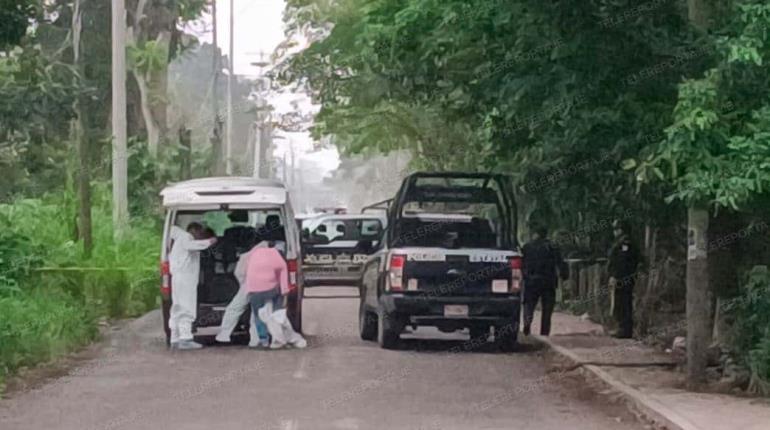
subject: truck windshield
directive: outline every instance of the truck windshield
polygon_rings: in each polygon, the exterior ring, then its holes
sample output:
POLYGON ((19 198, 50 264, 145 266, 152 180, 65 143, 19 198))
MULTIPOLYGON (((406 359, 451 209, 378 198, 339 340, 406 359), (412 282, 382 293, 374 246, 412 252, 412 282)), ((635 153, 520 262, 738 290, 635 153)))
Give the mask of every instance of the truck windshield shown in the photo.
POLYGON ((370 240, 377 237, 382 229, 382 222, 378 219, 337 219, 331 218, 318 222, 311 222, 306 226, 311 233, 324 236, 331 242, 335 242, 335 245, 342 246, 339 242, 351 242, 353 247, 359 240, 370 240))

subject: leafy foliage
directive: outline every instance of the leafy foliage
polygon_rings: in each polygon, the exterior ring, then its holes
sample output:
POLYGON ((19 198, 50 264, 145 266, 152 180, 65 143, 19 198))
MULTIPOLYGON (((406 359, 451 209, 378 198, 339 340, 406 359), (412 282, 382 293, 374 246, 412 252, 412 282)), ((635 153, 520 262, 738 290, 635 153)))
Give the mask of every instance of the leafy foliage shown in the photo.
POLYGON ((706 203, 736 210, 762 195, 770 188, 770 108, 767 100, 770 95, 770 70, 766 67, 770 59, 770 5, 763 1, 748 0, 736 2, 733 19, 717 41, 718 63, 700 78, 688 80, 681 84, 672 124, 665 131, 665 138, 648 153, 637 170, 640 181, 666 180, 677 188, 670 198, 692 203, 706 203))
POLYGON ((322 108, 316 119, 315 135, 332 135, 344 152, 411 150, 418 165, 432 169, 494 170, 512 174, 518 182, 524 217, 537 217, 570 229, 622 213, 630 207, 638 218, 665 225, 680 216, 677 205, 667 207, 658 194, 671 186, 664 184, 637 199, 634 178, 620 164, 657 140, 651 139, 669 124, 677 94, 676 79, 701 72, 710 61, 709 51, 701 45, 687 23, 686 11, 680 2, 667 2, 652 13, 641 13, 621 23, 615 22, 637 6, 633 1, 568 1, 555 5, 532 0, 417 1, 355 0, 340 2, 289 0, 290 29, 311 26, 325 30, 329 34, 289 61, 282 75, 284 81, 307 86, 322 108), (546 186, 531 187, 549 177, 546 186))
POLYGON ((4 173, 0 179, 0 199, 6 198, 10 194, 34 188, 37 184, 51 186, 64 183, 63 170, 59 167, 66 161, 66 148, 62 144, 68 133, 68 122, 74 115, 72 104, 80 89, 77 76, 72 68, 62 62, 49 60, 38 46, 14 50, 8 57, 0 57, 0 144, 0 166, 4 173))
POLYGON ((735 341, 736 352, 745 360, 747 367, 752 371, 752 390, 765 395, 770 395, 770 275, 766 266, 756 266, 746 276, 746 283, 743 288, 741 296, 731 300, 725 309, 735 320, 732 328, 735 341))
MULTIPOLYGON (((42 260, 40 257, 41 251, 32 244, 29 238, 10 229, 3 229, 0 233, 0 293, 14 291, 19 291, 19 284, 22 279, 29 275, 31 269, 41 264, 42 260)), ((5 225, 10 225, 10 218, 7 214, 0 212, 0 224, 5 225)))
POLYGON ((18 45, 21 41, 22 37, 26 34, 28 25, 31 19, 35 18, 41 8, 38 0, 0 0, 0 51, 9 46, 18 45))

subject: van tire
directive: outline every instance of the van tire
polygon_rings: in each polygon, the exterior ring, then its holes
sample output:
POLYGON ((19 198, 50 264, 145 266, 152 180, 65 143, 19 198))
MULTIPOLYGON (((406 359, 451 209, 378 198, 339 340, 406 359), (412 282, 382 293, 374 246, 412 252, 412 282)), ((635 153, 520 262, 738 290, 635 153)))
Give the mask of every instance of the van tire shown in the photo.
POLYGON ((289 293, 287 297, 287 315, 295 331, 302 334, 302 300, 300 292, 295 290, 295 291, 289 293))
POLYGON ((161 306, 161 312, 163 320, 163 328, 165 336, 166 346, 170 346, 170 330, 169 323, 171 303, 170 299, 162 299, 161 306))
POLYGON ((400 334, 403 328, 403 325, 395 313, 390 313, 383 311, 378 312, 377 331, 377 340, 380 347, 384 349, 397 349, 400 341, 400 334))
POLYGON ((362 296, 360 301, 359 310, 359 332, 362 340, 373 341, 377 339, 378 333, 378 318, 376 313, 366 309, 365 301, 362 296))

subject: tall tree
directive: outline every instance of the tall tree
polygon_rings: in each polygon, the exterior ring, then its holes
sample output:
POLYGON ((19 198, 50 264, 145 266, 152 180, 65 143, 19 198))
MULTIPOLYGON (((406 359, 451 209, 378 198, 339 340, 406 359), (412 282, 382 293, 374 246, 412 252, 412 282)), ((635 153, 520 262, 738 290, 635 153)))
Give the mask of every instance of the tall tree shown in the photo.
MULTIPOLYGON (((705 382, 706 378, 707 357, 706 353, 711 339, 711 305, 708 264, 708 242, 709 212, 706 202, 697 200, 691 202, 688 208, 688 252, 687 256, 686 299, 687 339, 686 343, 687 363, 687 376, 688 384, 693 388, 697 385, 705 382)), ((691 22, 702 31, 706 31, 710 28, 711 14, 711 7, 710 0, 688 0, 688 9, 691 22)))
POLYGON ((690 1, 692 24, 706 35, 718 15, 725 24, 719 23, 720 35, 713 38, 715 43, 716 63, 698 78, 684 81, 680 86, 672 123, 665 131, 663 140, 641 156, 643 161, 637 169, 637 178, 659 178, 673 185, 675 191, 667 199, 687 203, 689 215, 687 299, 688 335, 688 382, 694 386, 705 381, 706 353, 711 337, 713 279, 708 279, 708 248, 705 242, 709 226, 710 216, 725 211, 743 211, 765 198, 770 187, 770 166, 766 162, 770 152, 766 137, 770 131, 770 106, 767 102, 770 73, 765 65, 770 59, 770 5, 760 0, 740 0, 733 3, 727 13, 714 14, 716 2, 690 1))
MULTIPOLYGON (((78 162, 77 174, 76 175, 78 200, 78 232, 83 244, 84 254, 90 258, 93 246, 91 207, 91 177, 89 139, 85 134, 84 112, 81 100, 84 96, 80 95, 75 101, 73 107, 76 117, 72 120, 71 133, 75 146, 78 162)), ((74 0, 71 27, 73 58, 73 65, 79 76, 83 76, 83 69, 80 58, 82 29, 83 25, 82 17, 81 0, 74 0)))
POLYGON ((168 104, 167 92, 168 86, 168 64, 185 46, 179 25, 198 18, 208 5, 206 0, 153 1, 147 0, 129 0, 130 23, 127 35, 132 75, 139 89, 141 109, 150 153, 154 158, 158 156, 159 145, 168 138, 167 108, 168 104))

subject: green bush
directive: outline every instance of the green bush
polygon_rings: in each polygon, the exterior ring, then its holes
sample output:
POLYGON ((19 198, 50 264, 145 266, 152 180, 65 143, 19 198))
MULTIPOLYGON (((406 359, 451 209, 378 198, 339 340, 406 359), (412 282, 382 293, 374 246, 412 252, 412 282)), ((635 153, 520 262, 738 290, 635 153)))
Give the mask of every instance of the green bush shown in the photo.
POLYGON ((97 320, 102 317, 117 318, 141 315, 158 304, 158 268, 160 241, 159 221, 149 218, 134 218, 124 240, 117 242, 113 239, 110 198, 106 183, 94 186, 94 204, 92 213, 94 247, 90 256, 86 256, 80 243, 73 240, 73 212, 72 195, 52 195, 37 199, 19 199, 10 204, 0 204, 0 257, 0 381, 17 368, 43 362, 91 342, 97 334, 97 320))
POLYGON ((747 280, 742 290, 742 295, 728 302, 724 309, 734 318, 733 331, 733 346, 737 354, 752 373, 750 391, 764 395, 770 395, 770 274, 766 266, 757 266, 747 273, 747 280))
POLYGON ((28 366, 47 361, 72 349, 86 344, 95 339, 98 333, 94 314, 86 307, 82 306, 67 294, 59 291, 45 290, 47 291, 27 291, 7 297, 0 297, 0 372, 0 384, 7 375, 22 366, 28 366))
MULTIPOLYGON (((32 268, 42 263, 39 250, 35 249, 29 238, 10 229, 0 229, 0 294, 6 293, 14 291, 19 291, 19 284, 22 279, 27 276, 32 268)), ((11 225, 6 216, 0 212, 0 225, 11 225)))
POLYGON ((3 273, 10 273, 10 280, 0 279, 0 285, 6 285, 5 291, 36 287, 44 289, 53 286, 68 293, 72 298, 93 309, 97 314, 115 318, 141 314, 155 306, 158 297, 159 221, 147 218, 134 218, 124 240, 116 242, 113 237, 109 191, 103 183, 94 187, 94 206, 92 211, 94 248, 90 257, 86 257, 80 244, 72 239, 68 221, 71 210, 65 198, 21 199, 7 205, 0 205, 0 217, 10 228, 0 234, 0 267, 3 273))

